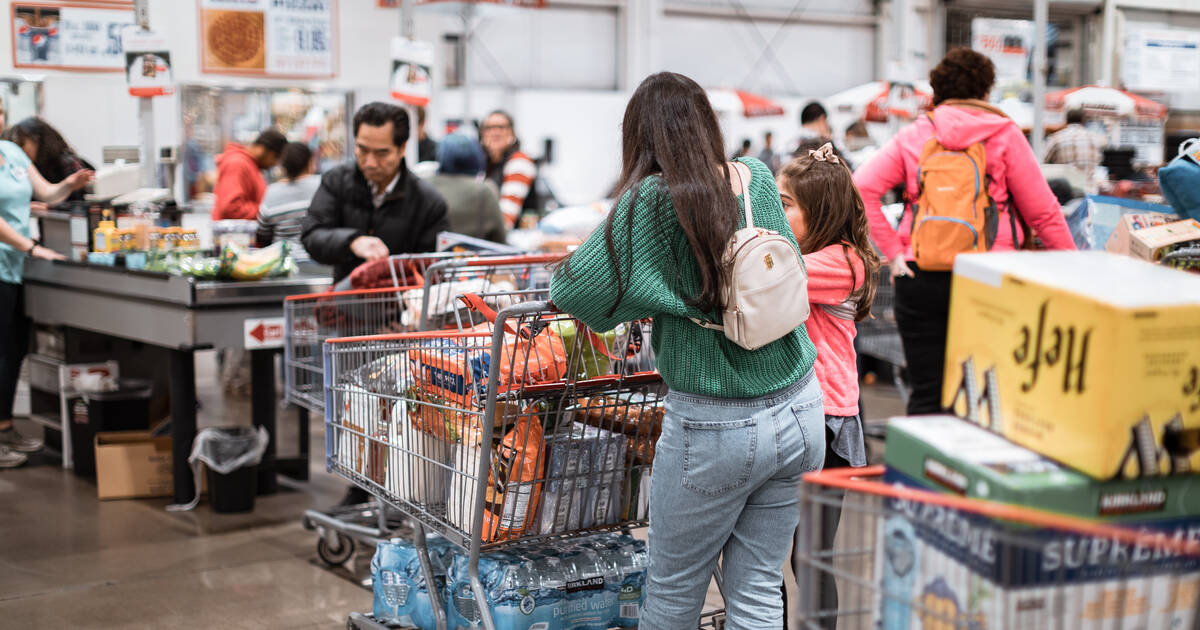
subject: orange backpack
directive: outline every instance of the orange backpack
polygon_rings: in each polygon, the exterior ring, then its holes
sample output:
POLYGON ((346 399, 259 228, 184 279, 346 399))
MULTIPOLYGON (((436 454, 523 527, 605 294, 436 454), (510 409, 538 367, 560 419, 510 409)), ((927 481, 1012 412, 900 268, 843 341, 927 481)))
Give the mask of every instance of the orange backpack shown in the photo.
MULTIPOLYGON (((978 142, 962 150, 947 149, 935 136, 926 142, 918 164, 918 195, 913 208, 913 218, 910 238, 916 263, 924 271, 950 271, 958 253, 989 251, 996 240, 999 217, 998 210, 987 189, 985 144, 978 142)), ((933 112, 927 114, 932 122, 933 112)))

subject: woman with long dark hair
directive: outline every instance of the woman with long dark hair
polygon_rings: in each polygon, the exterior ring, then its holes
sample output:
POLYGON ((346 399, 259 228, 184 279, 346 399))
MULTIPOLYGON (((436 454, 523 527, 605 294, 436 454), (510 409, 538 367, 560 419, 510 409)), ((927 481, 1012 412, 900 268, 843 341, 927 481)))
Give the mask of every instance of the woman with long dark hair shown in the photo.
MULTIPOLYGON (((48 183, 55 184, 60 182, 77 171, 93 169, 92 165, 76 153, 57 130, 39 117, 30 117, 20 121, 5 132, 5 138, 21 147, 48 183)), ((81 189, 71 193, 67 200, 82 200, 85 192, 81 189)))
POLYGON ((796 487, 802 474, 820 467, 825 452, 821 389, 812 371, 816 352, 803 327, 753 352, 735 344, 721 332, 699 326, 689 318, 719 322, 727 280, 722 254, 736 229, 744 223, 740 191, 747 178, 755 225, 793 238, 770 170, 755 158, 741 158, 733 164, 725 162, 722 134, 704 90, 692 80, 672 72, 650 75, 633 94, 622 121, 623 164, 616 205, 607 220, 565 263, 552 282, 551 296, 556 306, 597 330, 609 330, 620 322, 653 317, 653 343, 659 372, 670 389, 651 482, 648 596, 640 627, 654 630, 696 628, 714 566, 722 555, 726 583, 733 585, 726 595, 728 628, 781 628, 780 573, 799 517, 796 487))

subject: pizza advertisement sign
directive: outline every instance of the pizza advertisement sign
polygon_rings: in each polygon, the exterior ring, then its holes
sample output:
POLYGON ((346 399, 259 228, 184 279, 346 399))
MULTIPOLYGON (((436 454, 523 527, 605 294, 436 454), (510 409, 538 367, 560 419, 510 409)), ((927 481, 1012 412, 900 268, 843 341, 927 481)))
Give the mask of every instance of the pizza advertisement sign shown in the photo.
POLYGON ((120 71, 126 68, 121 37, 124 29, 135 22, 135 18, 131 3, 119 4, 110 2, 111 8, 94 4, 80 4, 68 2, 15 2, 11 5, 13 64, 15 68, 55 69, 93 71, 120 71))
POLYGON ((130 95, 137 97, 150 97, 171 95, 175 93, 175 88, 169 48, 166 36, 132 26, 127 29, 123 36, 126 64, 126 77, 130 95))
MULTIPOLYGON (((479 4, 493 4, 526 8, 544 8, 546 5, 546 0, 471 0, 472 3, 479 4)), ((444 4, 452 2, 460 2, 463 0, 417 0, 416 5, 433 4, 444 4)))
POLYGON ((285 78, 329 78, 336 74, 336 0, 199 0, 201 12, 201 49, 202 71, 206 73, 255 75, 285 78))

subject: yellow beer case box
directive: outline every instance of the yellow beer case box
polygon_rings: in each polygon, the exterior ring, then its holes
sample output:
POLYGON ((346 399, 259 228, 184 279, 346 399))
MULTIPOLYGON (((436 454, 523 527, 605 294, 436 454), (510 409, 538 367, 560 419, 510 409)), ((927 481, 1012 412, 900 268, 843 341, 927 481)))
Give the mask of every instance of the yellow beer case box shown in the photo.
POLYGON ((1105 252, 1015 252, 959 255, 955 262, 947 342, 943 406, 1026 447, 1099 480, 1200 472, 1200 316, 1200 276, 1105 252))

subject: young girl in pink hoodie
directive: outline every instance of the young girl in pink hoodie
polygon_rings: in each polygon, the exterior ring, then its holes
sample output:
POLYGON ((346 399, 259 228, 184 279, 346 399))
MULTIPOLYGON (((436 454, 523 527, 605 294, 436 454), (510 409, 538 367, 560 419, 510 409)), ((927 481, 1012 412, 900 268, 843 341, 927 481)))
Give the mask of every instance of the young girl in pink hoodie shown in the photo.
MULTIPOLYGON (((870 242, 868 222, 863 202, 847 166, 828 143, 786 164, 777 178, 782 204, 801 251, 806 268, 811 313, 805 327, 818 352, 814 370, 823 389, 826 424, 825 468, 867 465, 863 429, 858 407, 859 391, 855 349, 856 323, 868 316, 875 292, 880 260, 870 242)), ((811 519, 803 518, 796 534, 794 563, 801 597, 807 600, 809 586, 801 570, 804 565, 797 561, 819 536, 821 549, 831 549, 841 508, 827 506, 822 509, 819 535, 806 529, 811 519)), ((816 587, 818 602, 803 602, 801 609, 837 610, 837 593, 831 576, 827 574, 816 587)))

